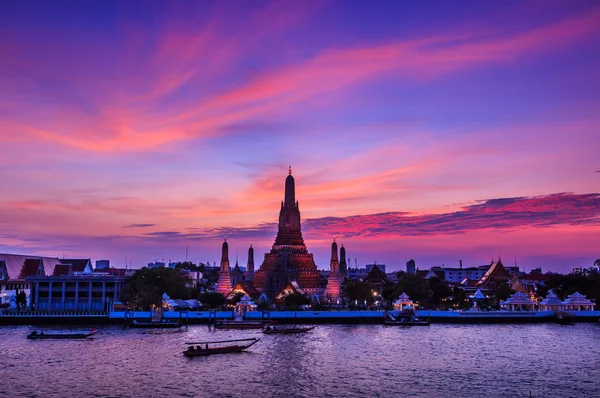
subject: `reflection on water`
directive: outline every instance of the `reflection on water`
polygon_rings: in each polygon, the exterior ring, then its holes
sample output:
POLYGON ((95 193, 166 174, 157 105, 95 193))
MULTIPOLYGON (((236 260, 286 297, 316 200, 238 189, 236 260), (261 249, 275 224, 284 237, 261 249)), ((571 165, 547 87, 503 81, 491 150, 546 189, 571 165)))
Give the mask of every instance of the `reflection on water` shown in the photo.
POLYGON ((206 326, 193 326, 186 332, 135 330, 124 330, 116 326, 97 329, 101 332, 89 341, 26 340, 29 327, 0 327, 0 396, 124 397, 133 396, 179 396, 268 397, 413 396, 450 397, 529 396, 529 390, 536 397, 596 396, 600 390, 600 326, 592 324, 570 326, 544 325, 433 325, 429 327, 397 328, 374 325, 352 326, 321 326, 309 333, 294 335, 264 335, 259 331, 209 331, 206 326), (263 339, 247 353, 190 358, 182 356, 186 341, 222 340, 256 337, 263 339))

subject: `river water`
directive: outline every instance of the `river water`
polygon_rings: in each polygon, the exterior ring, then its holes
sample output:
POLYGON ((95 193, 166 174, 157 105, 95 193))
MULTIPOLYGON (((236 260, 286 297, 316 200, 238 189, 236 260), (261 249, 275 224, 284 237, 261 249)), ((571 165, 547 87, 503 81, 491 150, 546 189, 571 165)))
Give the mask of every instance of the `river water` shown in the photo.
POLYGON ((187 397, 466 397, 529 397, 530 392, 535 397, 600 397, 600 326, 593 324, 566 326, 551 324, 525 325, 453 325, 435 324, 428 327, 401 328, 376 325, 345 326, 339 325, 323 325, 309 333, 300 335, 263 335, 258 331, 209 331, 206 326, 194 325, 187 332, 128 330, 113 326, 99 328, 100 333, 88 341, 33 341, 25 339, 31 327, 0 327, 0 397, 130 397, 182 396, 187 397), (186 341, 222 340, 260 336, 262 340, 246 353, 187 358, 182 355, 186 341))

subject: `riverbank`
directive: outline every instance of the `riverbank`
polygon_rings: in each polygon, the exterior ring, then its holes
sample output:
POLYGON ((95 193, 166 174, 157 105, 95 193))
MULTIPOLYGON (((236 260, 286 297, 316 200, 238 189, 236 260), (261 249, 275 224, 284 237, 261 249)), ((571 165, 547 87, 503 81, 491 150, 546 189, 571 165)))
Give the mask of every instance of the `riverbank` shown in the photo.
MULTIPOLYGON (((419 318, 426 319, 433 323, 474 324, 511 324, 550 323, 556 320, 555 314, 551 311, 439 311, 417 310, 416 314, 419 318)), ((279 323, 296 324, 383 324, 384 311, 255 311, 244 314, 244 320, 255 320, 274 321, 279 323)), ((0 314, 0 325, 55 324, 75 324, 79 325, 92 324, 125 324, 126 319, 147 320, 151 319, 151 313, 143 310, 133 312, 87 313, 22 313, 0 314)), ((184 324, 206 324, 213 323, 217 320, 233 320, 235 315, 233 311, 185 311, 181 312, 164 312, 163 317, 168 320, 179 320, 184 324)), ((572 313, 576 322, 597 322, 600 318, 600 311, 579 311, 572 313)), ((399 314, 395 311, 388 312, 393 315, 399 314)))

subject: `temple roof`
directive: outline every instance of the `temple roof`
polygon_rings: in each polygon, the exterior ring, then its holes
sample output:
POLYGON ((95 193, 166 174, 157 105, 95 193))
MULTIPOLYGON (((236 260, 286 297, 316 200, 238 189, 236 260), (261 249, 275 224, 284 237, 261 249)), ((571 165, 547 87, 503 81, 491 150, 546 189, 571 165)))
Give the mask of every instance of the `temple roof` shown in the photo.
POLYGON ((505 301, 501 301, 501 305, 535 305, 535 303, 534 302, 530 300, 528 296, 521 292, 517 292, 511 296, 505 301))
POLYGON ((594 305, 594 303, 588 299, 585 295, 580 294, 579 292, 575 292, 574 294, 568 296, 568 298, 562 302, 566 305, 594 305))
POLYGON ((543 305, 558 306, 563 305, 563 304, 553 291, 554 290, 550 289, 545 299, 544 299, 538 304, 543 305))
POLYGON ((379 268, 379 267, 375 264, 364 280, 365 281, 373 283, 384 283, 388 282, 388 278, 386 274, 382 271, 379 268))
POLYGON ((90 272, 92 271, 91 266, 91 262, 89 258, 87 259, 61 259, 59 260, 61 264, 65 265, 70 264, 71 266, 71 272, 86 272, 86 271, 90 272))
MULTIPOLYGON (((53 275, 55 266, 60 263, 58 258, 44 257, 37 257, 24 255, 10 254, 0 254, 0 260, 4 260, 9 280, 14 280, 19 279, 23 269, 26 259, 36 259, 42 261, 45 275, 53 275)), ((26 274, 30 271, 27 271, 26 274)))

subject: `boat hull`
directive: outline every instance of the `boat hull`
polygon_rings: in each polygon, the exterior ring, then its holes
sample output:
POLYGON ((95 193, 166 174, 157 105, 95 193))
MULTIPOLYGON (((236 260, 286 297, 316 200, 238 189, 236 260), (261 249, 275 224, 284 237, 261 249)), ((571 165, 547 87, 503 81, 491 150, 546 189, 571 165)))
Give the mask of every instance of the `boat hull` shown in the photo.
POLYGON ((431 324, 427 321, 408 321, 404 322, 396 321, 385 321, 384 324, 386 326, 428 326, 431 324))
POLYGON ((264 335, 265 334, 294 334, 305 333, 310 331, 315 328, 314 325, 313 327, 305 328, 299 328, 279 329, 263 330, 264 335))
POLYGON ((262 329, 265 325, 261 322, 237 322, 217 322, 215 325, 215 329, 262 329))
POLYGON ((92 336, 97 333, 92 331, 92 333, 70 334, 31 334, 26 337, 32 340, 55 339, 84 339, 92 336))

